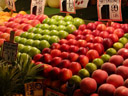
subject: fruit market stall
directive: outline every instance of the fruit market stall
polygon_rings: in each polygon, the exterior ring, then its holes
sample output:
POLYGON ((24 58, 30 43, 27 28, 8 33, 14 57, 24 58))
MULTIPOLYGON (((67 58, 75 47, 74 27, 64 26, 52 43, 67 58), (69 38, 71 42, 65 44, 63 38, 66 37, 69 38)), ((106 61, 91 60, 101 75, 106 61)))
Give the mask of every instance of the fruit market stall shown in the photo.
POLYGON ((18 13, 13 13, 1 12, 3 21, 0 26, 0 43, 1 51, 2 55, 0 61, 0 96, 10 96, 19 94, 29 96, 31 95, 36 96, 73 96, 128 96, 128 24, 118 23, 110 21, 106 23, 101 21, 90 21, 88 22, 80 17, 84 15, 79 14, 75 15, 71 16, 70 14, 64 15, 54 15, 48 16, 44 14, 38 15, 31 14, 27 14, 23 10, 18 13), (17 51, 17 59, 10 63, 2 59, 4 48, 5 42, 9 42, 14 44, 18 44, 17 51), (14 34, 14 41, 11 41, 12 37, 12 31, 14 34), (5 14, 9 17, 4 17, 5 14))

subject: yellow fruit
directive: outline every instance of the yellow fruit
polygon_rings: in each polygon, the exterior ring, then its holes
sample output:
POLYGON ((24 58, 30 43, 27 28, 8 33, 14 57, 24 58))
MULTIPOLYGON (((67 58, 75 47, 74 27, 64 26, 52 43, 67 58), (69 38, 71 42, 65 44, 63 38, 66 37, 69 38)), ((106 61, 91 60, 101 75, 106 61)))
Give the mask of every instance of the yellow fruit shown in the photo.
POLYGON ((48 6, 52 7, 53 8, 59 8, 60 4, 60 0, 54 0, 54 3, 53 0, 48 0, 47 3, 48 1, 48 6))
POLYGON ((12 17, 14 17, 19 13, 14 13, 13 12, 12 17))
POLYGON ((20 11, 19 14, 26 15, 24 14, 28 14, 24 11, 20 11))

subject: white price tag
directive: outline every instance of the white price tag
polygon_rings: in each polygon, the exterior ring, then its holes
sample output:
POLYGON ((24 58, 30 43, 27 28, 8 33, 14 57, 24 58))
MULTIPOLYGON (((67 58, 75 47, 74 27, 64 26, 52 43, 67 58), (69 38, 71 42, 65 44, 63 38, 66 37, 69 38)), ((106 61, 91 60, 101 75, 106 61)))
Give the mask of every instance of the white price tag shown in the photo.
POLYGON ((97 6, 98 16, 98 20, 109 21, 107 20, 116 21, 122 21, 121 5, 121 0, 97 0, 97 6))
POLYGON ((75 0, 60 0, 60 12, 65 13, 70 13, 75 14, 76 13, 75 8, 75 0))
POLYGON ((64 96, 64 94, 57 92, 51 89, 47 88, 46 91, 45 96, 64 96))
POLYGON ((10 63, 15 61, 17 55, 17 51, 18 45, 19 44, 10 42, 5 41, 3 45, 2 51, 2 55, 3 59, 7 61, 7 62, 11 62, 10 63))
POLYGON ((6 0, 6 4, 8 9, 15 11, 16 11, 15 2, 14 0, 6 0))
POLYGON ((45 4, 46 0, 32 0, 31 3, 31 14, 38 15, 44 14, 44 12, 45 4))
POLYGON ((89 0, 75 0, 75 7, 82 8, 87 8, 89 0))

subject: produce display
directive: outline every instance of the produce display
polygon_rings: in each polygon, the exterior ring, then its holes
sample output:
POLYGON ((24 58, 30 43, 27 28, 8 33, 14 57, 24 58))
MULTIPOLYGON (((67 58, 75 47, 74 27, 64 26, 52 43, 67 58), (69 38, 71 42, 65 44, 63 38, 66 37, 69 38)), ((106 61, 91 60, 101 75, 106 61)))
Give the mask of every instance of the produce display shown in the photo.
MULTIPOLYGON (((0 47, 6 39, 8 42, 10 38, 10 33, 12 30, 15 31, 15 40, 18 44, 18 58, 22 54, 28 55, 32 57, 32 61, 36 66, 41 64, 40 69, 43 69, 40 74, 43 78, 44 76, 43 82, 46 86, 54 89, 66 94, 68 90, 66 86, 75 86, 72 96, 127 96, 128 86, 128 24, 111 23, 111 26, 106 25, 102 22, 97 21, 88 23, 86 26, 85 21, 78 17, 74 18, 69 15, 64 17, 56 15, 49 18, 45 15, 38 15, 36 16, 31 14, 29 15, 17 14, 16 16, 9 19, 4 24, 0 26, 0 47)), ((23 13, 25 12, 20 12, 23 13)))

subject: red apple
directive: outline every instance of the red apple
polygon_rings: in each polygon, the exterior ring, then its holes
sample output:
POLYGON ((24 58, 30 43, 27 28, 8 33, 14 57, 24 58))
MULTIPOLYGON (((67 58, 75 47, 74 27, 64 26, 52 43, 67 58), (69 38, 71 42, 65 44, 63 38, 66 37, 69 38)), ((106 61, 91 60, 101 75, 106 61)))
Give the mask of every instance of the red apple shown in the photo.
POLYGON ((127 59, 128 57, 128 49, 124 48, 120 48, 122 49, 118 50, 117 54, 120 55, 125 59, 127 59))
POLYGON ((89 42, 88 44, 87 42, 86 48, 91 49, 93 49, 94 45, 94 44, 89 42))
POLYGON ((51 50, 51 53, 50 53, 52 57, 59 57, 61 55, 61 51, 57 49, 55 49, 51 50))
POLYGON ((104 24, 102 23, 104 22, 96 21, 94 22, 96 26, 100 24, 104 24))
POLYGON ((38 24, 40 24, 40 21, 38 20, 32 20, 31 19, 30 24, 34 27, 38 24))
POLYGON ((96 29, 96 24, 91 22, 92 23, 88 23, 87 25, 87 29, 94 30, 96 29))
POLYGON ((10 28, 6 28, 5 33, 11 34, 9 33, 14 29, 10 28))
POLYGON ((86 64, 90 63, 89 62, 89 61, 88 57, 84 55, 80 55, 78 59, 79 64, 80 63, 83 68, 85 68, 86 64))
POLYGON ((116 88, 111 84, 103 84, 98 88, 98 92, 99 96, 114 96, 114 93, 116 88))
POLYGON ((61 69, 59 77, 62 82, 67 82, 72 76, 72 71, 66 68, 62 68, 64 69, 61 69))
POLYGON ((128 33, 128 24, 122 24, 121 27, 124 31, 126 33, 128 33))
POLYGON ((123 66, 124 66, 128 67, 128 59, 125 59, 123 62, 123 66))
POLYGON ((82 31, 80 30, 75 30, 73 33, 73 35, 78 36, 76 35, 81 35, 82 31))
POLYGON ((85 36, 85 40, 88 42, 93 42, 94 38, 94 36, 90 34, 88 34, 85 36))
POLYGON ((66 40, 75 39, 75 35, 71 34, 70 34, 65 38, 68 39, 66 40))
POLYGON ((89 59, 89 61, 95 60, 94 59, 99 57, 99 54, 96 50, 92 49, 88 51, 86 55, 89 59))
POLYGON ((18 31, 15 31, 15 36, 19 36, 25 31, 20 30, 16 30, 18 31))
POLYGON ((30 19, 24 18, 23 17, 19 23, 20 24, 26 23, 27 24, 29 20, 30 19))
POLYGON ((77 62, 71 62, 70 66, 69 67, 69 68, 75 76, 76 75, 77 75, 80 69, 81 69, 81 65, 77 62))
POLYGON ((28 31, 31 27, 32 29, 32 26, 28 24, 23 27, 23 31, 28 31))
POLYGON ((105 50, 106 50, 111 47, 113 46, 113 41, 109 38, 104 38, 103 43, 105 50))
POLYGON ((60 64, 62 60, 60 57, 54 57, 51 61, 51 63, 50 63, 53 67, 58 66, 60 66, 60 64))
POLYGON ((94 38, 93 43, 101 43, 102 45, 103 41, 103 38, 98 36, 94 38))
POLYGON ((2 46, 5 40, 5 39, 0 38, 0 48, 2 46))
POLYGON ((79 48, 78 46, 72 45, 69 47, 69 51, 72 52, 78 52, 79 48))
POLYGON ((107 38, 109 35, 110 34, 106 31, 100 31, 102 32, 98 35, 103 38, 107 38))
POLYGON ((104 46, 100 43, 95 43, 93 49, 98 50, 96 51, 100 54, 98 55, 102 55, 104 52, 104 46))
POLYGON ((128 88, 124 87, 125 86, 122 86, 118 87, 115 91, 114 96, 128 96, 128 88))
POLYGON ((42 54, 38 54, 34 56, 33 60, 36 62, 38 62, 41 58, 43 55, 42 54))
POLYGON ((5 26, 0 26, 0 30, 1 32, 5 32, 7 27, 5 26))
POLYGON ((86 36, 87 34, 91 34, 93 32, 89 29, 85 29, 84 31, 83 29, 82 35, 86 36))
POLYGON ((124 80, 128 78, 128 67, 124 66, 119 66, 116 71, 116 74, 121 75, 124 79, 124 80))
POLYGON ((51 52, 51 49, 49 48, 45 48, 42 50, 42 54, 49 53, 51 52))
POLYGON ((125 46, 126 49, 128 49, 128 43, 126 43, 125 46))
POLYGON ((83 35, 77 35, 75 39, 78 40, 82 40, 86 37, 83 35))
POLYGON ((111 26, 115 28, 115 29, 120 28, 121 28, 121 24, 117 23, 114 22, 111 26))
POLYGON ((80 47, 78 51, 78 54, 81 55, 86 55, 86 54, 88 50, 87 48, 81 47, 80 47))
POLYGON ((96 93, 94 93, 89 96, 100 96, 96 93))
POLYGON ((97 24, 99 25, 95 28, 100 31, 105 31, 106 29, 106 25, 104 24, 97 24))
POLYGON ((60 79, 58 77, 60 73, 61 69, 57 67, 53 67, 51 71, 50 70, 50 75, 51 79, 55 80, 60 79))
POLYGON ((105 83, 108 76, 108 73, 106 71, 99 69, 97 70, 95 70, 92 74, 92 78, 96 80, 97 84, 101 84, 105 83))
POLYGON ((50 63, 52 59, 52 56, 50 54, 46 53, 40 58, 40 60, 41 62, 46 63, 50 63))
POLYGON ((69 55, 69 53, 67 52, 62 52, 60 56, 62 59, 67 59, 69 55))
POLYGON ((110 33, 108 34, 113 34, 115 29, 114 27, 110 27, 110 26, 106 28, 106 31, 110 33))
POLYGON ((79 56, 77 53, 71 52, 68 57, 68 59, 72 62, 77 61, 77 60, 79 56))
POLYGON ((63 45, 61 44, 66 44, 68 41, 66 39, 61 39, 59 42, 59 44, 63 45))
POLYGON ((77 44, 77 40, 73 39, 69 39, 71 40, 68 40, 67 44, 70 45, 76 45, 77 44))
POLYGON ((124 81, 122 77, 122 76, 115 74, 110 75, 107 79, 106 82, 106 83, 114 85, 116 88, 123 85, 124 81))
POLYGON ((67 51, 65 52, 69 51, 69 48, 70 46, 66 44, 62 44, 60 47, 61 52, 62 51, 67 51))
POLYGON ((51 46, 52 49, 60 49, 60 44, 58 43, 53 43, 51 46))
POLYGON ((115 34, 109 34, 108 38, 109 38, 115 43, 116 41, 117 43, 119 39, 117 35, 115 34))
POLYGON ((78 30, 84 31, 82 30, 86 29, 87 26, 84 24, 83 24, 79 26, 78 30))
POLYGON ((87 43, 85 40, 78 40, 77 42, 77 46, 80 47, 85 47, 87 43))
POLYGON ((63 60, 62 60, 59 67, 62 68, 69 68, 69 67, 71 63, 69 60, 65 59, 63 60))
POLYGON ((123 85, 128 88, 128 79, 126 79, 123 85))
POLYGON ((92 33, 92 35, 97 36, 99 36, 100 32, 99 30, 93 30, 92 33))
POLYGON ((50 76, 50 73, 53 67, 52 66, 47 64, 43 64, 42 68, 43 66, 43 76, 47 78, 50 76))
POLYGON ((114 34, 116 34, 120 39, 124 34, 124 33, 123 29, 119 28, 117 29, 115 29, 114 34))

